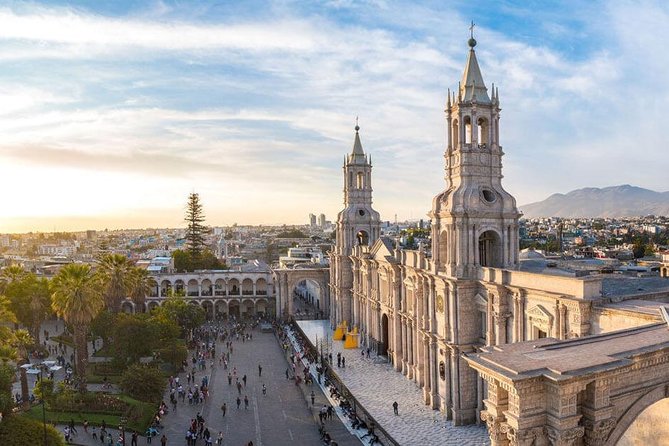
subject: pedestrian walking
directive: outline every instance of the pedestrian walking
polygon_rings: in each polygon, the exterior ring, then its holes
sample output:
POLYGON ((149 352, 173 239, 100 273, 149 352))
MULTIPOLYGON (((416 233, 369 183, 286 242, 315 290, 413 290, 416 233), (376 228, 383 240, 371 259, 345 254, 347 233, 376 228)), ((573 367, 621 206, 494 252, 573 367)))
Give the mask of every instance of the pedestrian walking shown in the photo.
POLYGON ((247 377, 245 374, 242 379, 244 384, 244 388, 246 388, 247 382, 247 377))
POLYGON ((245 410, 248 410, 248 404, 249 402, 248 397, 246 394, 244 398, 245 410))
POLYGON ((265 384, 263 384, 262 387, 262 391, 263 395, 267 395, 266 394, 267 389, 265 384))
POLYGON ((345 357, 342 356, 342 367, 345 368, 345 357))
POLYGON ((163 434, 161 438, 161 446, 166 446, 167 444, 167 438, 165 434, 163 434))
POLYGON ((262 367, 259 363, 258 367, 259 377, 263 376, 262 375, 262 367))
POLYGON ((312 390, 310 395, 311 399, 312 408, 314 406, 315 400, 315 392, 312 390))
POLYGON ((285 372, 286 379, 289 379, 289 368, 287 368, 285 372))
POLYGON ((239 396, 238 396, 236 400, 237 404, 237 408, 239 411, 241 404, 241 400, 239 396))
POLYGON ((398 410, 398 405, 397 401, 394 401, 392 405, 393 409, 394 415, 399 415, 398 410))
POLYGON ((138 446, 138 436, 137 432, 133 432, 131 438, 131 446, 138 446))
POLYGON ((223 442, 223 433, 224 432, 220 431, 218 437, 216 441, 217 446, 222 446, 223 442))
POLYGON ((341 353, 337 353, 337 366, 340 367, 341 367, 341 353))
POLYGON ((222 406, 221 405, 222 416, 225 417, 227 410, 227 404, 224 402, 222 406))

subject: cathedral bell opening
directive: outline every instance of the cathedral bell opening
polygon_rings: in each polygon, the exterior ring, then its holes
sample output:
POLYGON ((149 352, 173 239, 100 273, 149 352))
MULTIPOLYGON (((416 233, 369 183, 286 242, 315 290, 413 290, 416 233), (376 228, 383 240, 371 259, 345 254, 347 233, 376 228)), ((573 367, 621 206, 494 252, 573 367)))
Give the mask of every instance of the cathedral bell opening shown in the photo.
POLYGON ((500 239, 496 232, 492 231, 485 231, 479 238, 479 264, 483 267, 503 267, 500 239))

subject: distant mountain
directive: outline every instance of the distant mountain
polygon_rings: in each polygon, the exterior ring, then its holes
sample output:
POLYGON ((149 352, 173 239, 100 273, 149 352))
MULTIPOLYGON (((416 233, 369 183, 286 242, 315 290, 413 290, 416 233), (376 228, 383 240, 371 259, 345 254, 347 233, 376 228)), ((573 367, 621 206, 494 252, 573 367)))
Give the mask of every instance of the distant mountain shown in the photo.
POLYGON ((585 188, 572 191, 566 194, 555 194, 542 201, 520 206, 521 210, 526 218, 547 217, 627 217, 651 215, 669 215, 669 192, 658 192, 630 185, 622 185, 603 188, 585 188))

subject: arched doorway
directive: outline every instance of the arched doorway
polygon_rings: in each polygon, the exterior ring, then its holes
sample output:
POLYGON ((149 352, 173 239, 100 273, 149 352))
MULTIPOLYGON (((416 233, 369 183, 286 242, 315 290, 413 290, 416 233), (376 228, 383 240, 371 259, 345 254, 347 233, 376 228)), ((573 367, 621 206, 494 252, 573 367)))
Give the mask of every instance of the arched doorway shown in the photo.
POLYGON ((641 412, 624 433, 618 442, 616 446, 633 446, 637 445, 660 446, 666 443, 667 438, 669 438, 669 398, 665 398, 651 405, 641 412))
POLYGON ((485 267, 502 267, 502 260, 501 243, 498 234, 494 231, 490 230, 482 233, 479 238, 479 265, 485 267))
POLYGON ((210 301, 203 301, 201 305, 202 307, 205 311, 205 315, 207 320, 211 320, 213 317, 214 313, 213 311, 214 307, 212 302, 210 301))
POLYGON ((381 337, 378 349, 378 355, 383 356, 387 355, 389 340, 388 326, 389 324, 388 316, 383 313, 381 321, 381 337))
POLYGON ((152 301, 150 303, 149 301, 147 305, 148 309, 148 312, 152 312, 151 311, 159 306, 158 302, 152 301))
POLYGON ((128 301, 124 301, 121 305, 121 312, 128 314, 133 314, 134 312, 134 307, 132 302, 128 301))
POLYGON ((237 321, 240 317, 240 305, 239 301, 230 301, 228 305, 228 310, 230 319, 234 317, 237 321))

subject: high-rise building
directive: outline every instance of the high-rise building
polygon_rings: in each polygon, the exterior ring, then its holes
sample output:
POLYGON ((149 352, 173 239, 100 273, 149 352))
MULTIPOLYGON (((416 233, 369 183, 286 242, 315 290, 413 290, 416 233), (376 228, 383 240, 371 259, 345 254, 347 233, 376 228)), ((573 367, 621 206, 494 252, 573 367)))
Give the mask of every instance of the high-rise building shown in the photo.
POLYGON ((317 223, 317 218, 315 214, 309 214, 309 224, 311 228, 316 227, 317 223))
POLYGON ((326 225, 326 218, 325 214, 321 213, 318 218, 318 225, 320 228, 324 228, 326 225))

